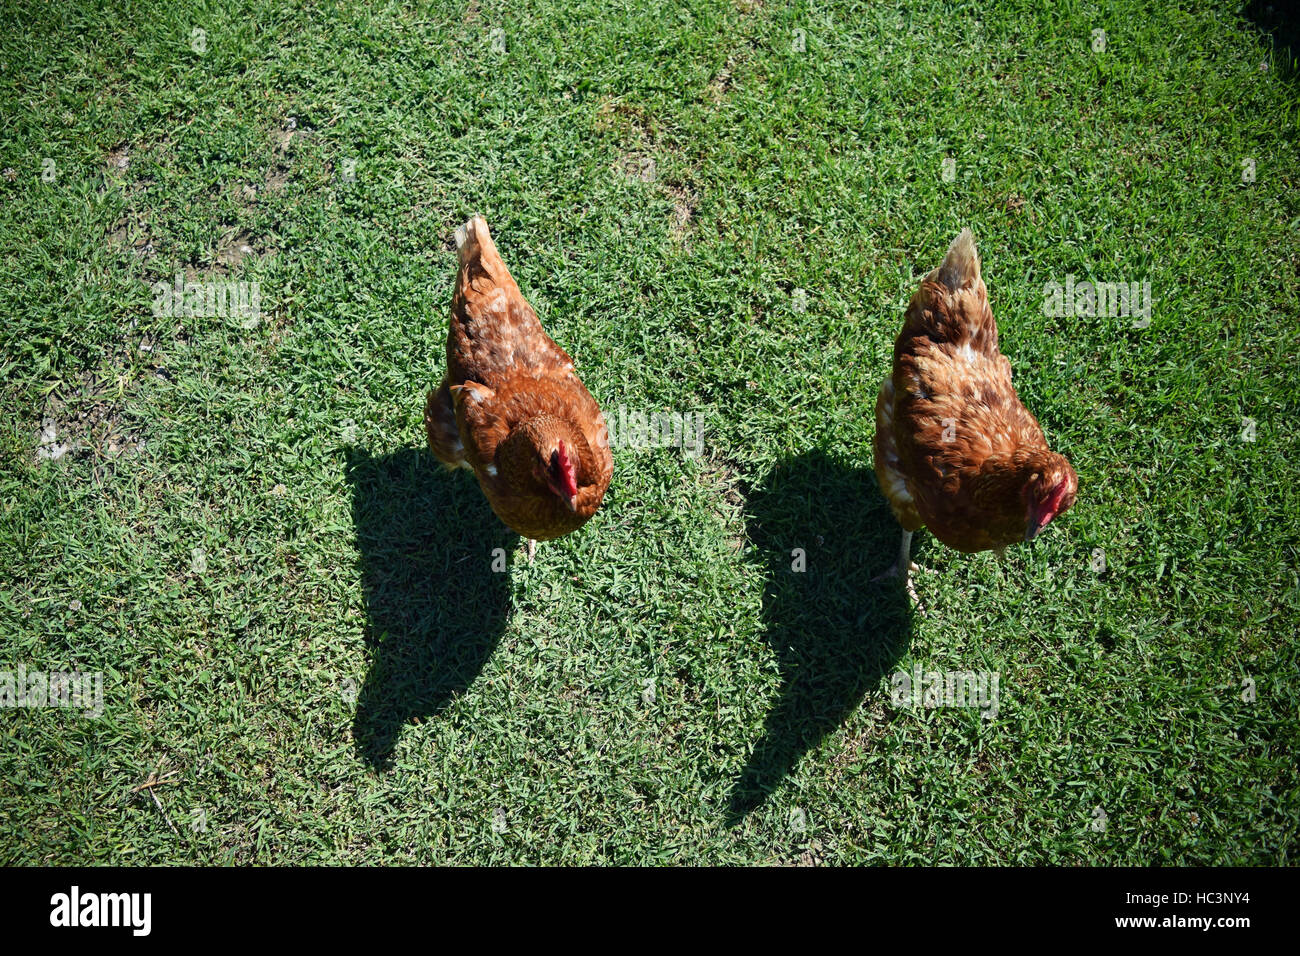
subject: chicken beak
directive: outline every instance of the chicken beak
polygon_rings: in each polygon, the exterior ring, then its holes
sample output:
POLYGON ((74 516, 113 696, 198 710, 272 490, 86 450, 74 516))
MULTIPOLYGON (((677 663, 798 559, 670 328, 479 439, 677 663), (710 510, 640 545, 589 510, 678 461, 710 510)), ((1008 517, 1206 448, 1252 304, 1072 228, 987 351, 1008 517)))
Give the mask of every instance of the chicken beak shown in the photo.
POLYGON ((571 497, 569 496, 561 496, 570 512, 576 513, 576 496, 571 497))

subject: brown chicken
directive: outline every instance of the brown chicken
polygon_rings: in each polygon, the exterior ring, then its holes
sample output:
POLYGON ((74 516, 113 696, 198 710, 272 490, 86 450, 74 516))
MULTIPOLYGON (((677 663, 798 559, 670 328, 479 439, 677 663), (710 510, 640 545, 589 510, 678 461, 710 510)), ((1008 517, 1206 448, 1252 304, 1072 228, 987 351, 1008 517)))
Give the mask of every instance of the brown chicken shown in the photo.
POLYGON ((941 265, 926 277, 908 306, 902 331, 896 340, 892 375, 882 383, 876 406, 875 473, 896 517, 904 529, 898 561, 885 576, 908 573, 911 533, 925 525, 942 542, 962 552, 1001 551, 1015 542, 1028 542, 1075 502, 1078 478, 1068 459, 1050 449, 1037 419, 1022 405, 1013 386, 1010 363, 999 351, 997 328, 991 311, 972 233, 966 228, 952 243, 941 265))
POLYGON ((534 540, 551 540, 578 529, 597 511, 611 479, 613 465, 605 422, 600 409, 574 371, 571 357, 547 335, 498 253, 483 217, 475 217, 456 231, 459 265, 447 345, 447 372, 440 387, 429 394, 424 416, 429 448, 449 468, 471 468, 494 512, 506 525, 529 540, 530 557, 534 540))

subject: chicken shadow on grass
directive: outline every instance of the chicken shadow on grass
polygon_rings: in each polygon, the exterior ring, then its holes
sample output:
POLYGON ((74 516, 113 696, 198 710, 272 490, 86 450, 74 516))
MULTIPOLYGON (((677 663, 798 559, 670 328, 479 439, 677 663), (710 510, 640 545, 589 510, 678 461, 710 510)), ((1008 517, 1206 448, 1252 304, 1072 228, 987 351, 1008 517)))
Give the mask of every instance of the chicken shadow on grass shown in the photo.
POLYGON ((352 489, 352 512, 366 604, 366 636, 371 662, 358 696, 352 734, 359 754, 373 769, 387 769, 401 729, 414 720, 436 715, 471 685, 499 642, 509 611, 509 571, 493 571, 493 549, 504 548, 498 568, 513 550, 518 538, 495 518, 476 483, 466 475, 446 471, 425 449, 404 449, 376 458, 355 447, 346 452, 345 472, 352 489))
POLYGON ((839 727, 907 650, 911 633, 911 604, 901 580, 873 581, 895 559, 901 531, 868 468, 852 467, 816 450, 778 464, 763 486, 747 492, 747 523, 751 540, 769 557, 763 607, 766 637, 776 656, 782 679, 778 700, 767 716, 763 733, 731 791, 726 822, 735 826, 768 798, 806 753, 839 727), (799 552, 802 548, 805 569, 799 572, 799 552))

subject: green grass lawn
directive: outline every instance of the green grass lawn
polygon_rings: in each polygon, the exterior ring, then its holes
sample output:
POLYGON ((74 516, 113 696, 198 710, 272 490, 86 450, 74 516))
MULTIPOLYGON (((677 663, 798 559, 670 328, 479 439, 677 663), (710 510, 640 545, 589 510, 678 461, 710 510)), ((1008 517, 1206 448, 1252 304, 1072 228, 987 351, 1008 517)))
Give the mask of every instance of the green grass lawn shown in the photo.
POLYGON ((53 708, 0 710, 0 863, 647 863, 1291 864, 1300 814, 1298 335, 1300 331, 1300 81, 1290 55, 1235 4, 1006 3, 713 0, 405 3, 4 2, 0 60, 0 670, 102 672, 103 716, 53 708), (966 557, 918 535, 917 607, 900 587, 871 581, 893 560, 898 530, 871 474, 872 410, 908 297, 963 225, 973 229, 1019 393, 1079 472, 1079 503, 1030 547, 966 557), (517 280, 605 410, 702 412, 705 450, 616 448, 614 481, 597 518, 528 561, 466 474, 442 472, 423 448, 423 395, 441 376, 458 223, 484 213, 517 280), (1126 317, 1045 315, 1043 284, 1074 280, 1149 282, 1154 303, 1147 328, 1126 317), (998 712, 894 704, 891 675, 915 669, 999 674, 998 712), (153 284, 176 277, 258 283, 260 317, 155 315, 153 284))

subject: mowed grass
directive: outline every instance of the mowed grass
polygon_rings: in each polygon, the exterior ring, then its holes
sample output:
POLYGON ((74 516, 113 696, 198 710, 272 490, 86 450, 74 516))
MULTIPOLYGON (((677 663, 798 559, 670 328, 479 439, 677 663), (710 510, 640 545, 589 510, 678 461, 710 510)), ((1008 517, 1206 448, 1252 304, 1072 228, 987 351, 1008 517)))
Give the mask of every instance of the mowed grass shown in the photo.
POLYGON ((1300 257, 1300 85, 1290 56, 1230 3, 1155 12, 1135 3, 588 2, 467 3, 5 3, 0 51, 0 669, 103 672, 104 715, 43 708, 0 711, 0 859, 8 863, 631 863, 1290 864, 1300 815, 1296 436, 1300 257), (918 535, 918 605, 872 578, 893 560, 897 530, 871 475, 872 409, 908 296, 962 226, 972 226, 1019 393, 1079 472, 1079 503, 1030 548, 966 557, 918 535), (454 270, 451 230, 475 212, 485 214, 518 281, 605 410, 702 412, 705 452, 619 447, 605 507, 580 533, 539 547, 535 564, 488 510, 469 475, 442 473, 422 450, 422 396, 439 379, 454 270), (259 283, 261 319, 154 315, 152 284, 177 275, 259 283), (998 673, 998 712, 894 705, 890 675, 911 669, 998 673), (1151 283, 1151 326, 1123 317, 1045 315, 1043 286, 1075 279, 1151 283), (68 453, 39 459, 43 421, 68 453))

